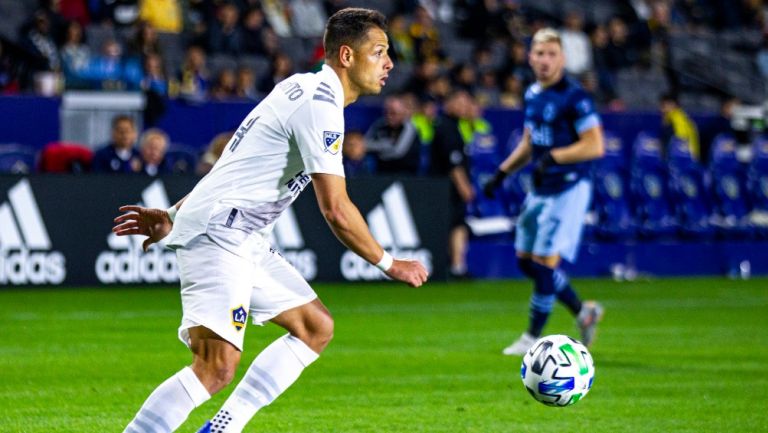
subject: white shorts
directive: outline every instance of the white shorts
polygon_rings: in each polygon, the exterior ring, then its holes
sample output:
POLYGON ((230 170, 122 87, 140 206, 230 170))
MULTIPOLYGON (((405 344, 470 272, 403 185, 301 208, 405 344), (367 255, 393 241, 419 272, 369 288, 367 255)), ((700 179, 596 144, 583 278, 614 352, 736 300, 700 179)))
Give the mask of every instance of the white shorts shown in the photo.
POLYGON ((252 249, 252 254, 243 256, 235 254, 223 248, 207 235, 200 235, 176 250, 180 278, 183 315, 178 334, 181 341, 189 347, 189 328, 203 326, 211 330, 242 351, 247 315, 251 317, 252 323, 260 325, 285 311, 308 303, 318 297, 299 272, 265 241, 258 242, 252 249))

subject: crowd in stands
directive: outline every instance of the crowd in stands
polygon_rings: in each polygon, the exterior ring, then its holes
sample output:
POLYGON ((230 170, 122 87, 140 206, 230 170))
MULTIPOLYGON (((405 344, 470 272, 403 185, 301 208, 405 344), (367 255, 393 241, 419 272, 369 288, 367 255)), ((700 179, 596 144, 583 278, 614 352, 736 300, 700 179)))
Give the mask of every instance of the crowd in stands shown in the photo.
MULTIPOLYGON (((15 28, 6 28, 0 43, 0 91, 10 93, 35 89, 52 92, 62 89, 144 90, 164 97, 193 99, 257 99, 271 90, 275 83, 295 72, 316 69, 322 58, 322 32, 328 16, 345 5, 380 6, 390 17, 389 33, 396 67, 388 90, 441 101, 454 88, 469 90, 483 106, 520 107, 524 88, 534 80, 525 53, 532 34, 544 25, 560 28, 567 57, 566 70, 582 82, 604 109, 622 110, 629 105, 622 97, 628 85, 617 78, 622 70, 637 69, 662 78, 645 91, 657 95, 665 91, 676 93, 684 89, 687 77, 673 64, 670 41, 677 34, 693 35, 738 29, 762 32, 767 24, 762 0, 638 0, 561 2, 512 0, 465 1, 411 0, 363 2, 331 0, 44 0, 15 28), (609 12, 597 15, 598 6, 609 12)), ((743 44, 738 49, 749 52, 754 60, 751 73, 768 75, 768 48, 743 44)), ((706 91, 727 92, 715 83, 706 91)))

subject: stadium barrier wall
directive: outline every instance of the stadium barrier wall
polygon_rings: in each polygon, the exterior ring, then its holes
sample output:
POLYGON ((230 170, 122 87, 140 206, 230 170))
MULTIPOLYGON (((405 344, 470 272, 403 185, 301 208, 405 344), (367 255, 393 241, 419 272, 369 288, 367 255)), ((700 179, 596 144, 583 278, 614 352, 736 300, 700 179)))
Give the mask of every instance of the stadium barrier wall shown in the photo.
MULTIPOLYGON (((0 176, 0 287, 50 285, 99 285, 176 283, 178 279, 175 252, 155 245, 146 253, 141 250, 141 236, 118 237, 111 233, 112 223, 121 205, 138 203, 149 207, 166 208, 188 193, 198 180, 194 177, 171 177, 155 179, 141 176, 116 175, 63 176, 55 175, 34 176, 0 176)), ((348 190, 378 240, 396 256, 422 260, 437 280, 446 278, 449 192, 447 180, 370 178, 349 181, 348 190)), ((311 186, 276 223, 272 243, 308 281, 366 281, 386 278, 380 271, 346 249, 333 235, 319 211, 311 186)))

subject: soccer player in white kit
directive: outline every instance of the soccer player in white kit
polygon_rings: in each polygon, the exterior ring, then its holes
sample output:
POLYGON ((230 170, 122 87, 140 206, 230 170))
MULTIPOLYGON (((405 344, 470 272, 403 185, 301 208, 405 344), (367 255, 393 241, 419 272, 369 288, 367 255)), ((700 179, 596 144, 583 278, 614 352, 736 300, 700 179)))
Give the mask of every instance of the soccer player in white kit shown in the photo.
POLYGON ((311 181, 323 216, 338 239, 354 252, 381 269, 388 276, 417 288, 427 280, 427 272, 421 262, 393 259, 372 236, 362 216, 347 194, 341 152, 344 128, 343 108, 363 94, 379 94, 394 63, 389 59, 385 17, 377 11, 347 7, 329 18, 324 38, 325 64, 319 73, 296 74, 281 82, 243 121, 210 173, 198 183, 189 195, 167 210, 128 206, 120 207, 124 214, 116 218, 113 231, 118 235, 146 235, 145 248, 167 236, 167 245, 176 250, 180 274, 183 315, 178 337, 193 351, 193 362, 156 388, 124 431, 129 433, 172 432, 183 423, 191 411, 230 383, 240 360, 247 316, 256 324, 271 321, 289 332, 269 345, 256 358, 223 406, 201 432, 240 432, 255 413, 285 391, 326 347, 333 335, 333 318, 309 285, 292 266, 273 250, 266 239, 276 219, 311 181))

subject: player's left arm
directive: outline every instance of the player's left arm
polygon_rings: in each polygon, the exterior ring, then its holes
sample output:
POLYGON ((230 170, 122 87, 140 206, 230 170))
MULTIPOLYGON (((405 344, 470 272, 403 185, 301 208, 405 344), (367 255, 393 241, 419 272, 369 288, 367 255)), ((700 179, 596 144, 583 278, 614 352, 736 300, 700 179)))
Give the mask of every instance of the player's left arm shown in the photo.
POLYGON ((602 126, 597 125, 579 133, 579 140, 568 146, 554 149, 550 152, 552 157, 557 164, 572 164, 597 159, 602 157, 604 153, 604 139, 602 126))
POLYGON ((556 164, 572 164, 592 160, 602 157, 604 153, 604 140, 601 120, 591 97, 582 89, 578 89, 572 95, 568 115, 572 118, 573 126, 578 135, 579 139, 570 145, 554 149, 549 153, 556 164))

